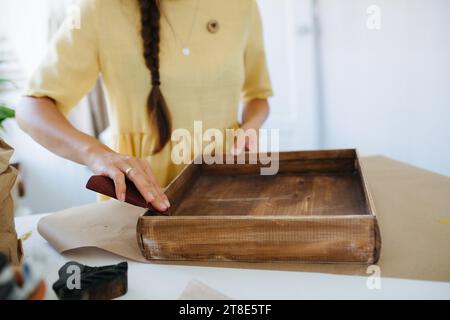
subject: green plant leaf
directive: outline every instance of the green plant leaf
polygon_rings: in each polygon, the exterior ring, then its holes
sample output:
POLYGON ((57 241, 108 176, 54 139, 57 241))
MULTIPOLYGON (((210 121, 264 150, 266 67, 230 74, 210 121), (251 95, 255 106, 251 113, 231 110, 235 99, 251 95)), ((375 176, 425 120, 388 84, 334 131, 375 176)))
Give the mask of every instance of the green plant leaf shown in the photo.
POLYGON ((14 110, 9 108, 4 105, 1 105, 0 103, 0 129, 3 129, 3 122, 7 119, 14 118, 15 116, 15 112, 14 110))

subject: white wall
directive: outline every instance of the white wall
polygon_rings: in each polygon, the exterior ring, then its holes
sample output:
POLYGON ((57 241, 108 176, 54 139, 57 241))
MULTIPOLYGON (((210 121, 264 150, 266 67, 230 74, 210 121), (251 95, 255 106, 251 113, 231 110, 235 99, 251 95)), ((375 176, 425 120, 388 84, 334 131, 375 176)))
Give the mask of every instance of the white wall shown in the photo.
POLYGON ((280 129, 280 150, 314 149, 317 145, 318 130, 319 130, 315 105, 315 83, 314 72, 315 58, 313 52, 313 37, 311 9, 310 1, 294 0, 258 0, 264 26, 265 41, 268 64, 275 96, 270 100, 272 111, 265 128, 271 128, 280 129))
POLYGON ((266 127, 281 129, 281 150, 329 148, 358 148, 363 155, 381 154, 450 176, 450 0, 317 0, 321 29, 318 35, 322 53, 319 63, 323 69, 322 78, 323 96, 316 84, 314 45, 314 35, 311 6, 314 0, 258 0, 264 21, 267 55, 276 97, 271 99, 272 113, 266 127), (366 10, 374 4, 381 9, 381 30, 369 30, 366 25, 369 17, 366 10), (318 94, 323 100, 323 111, 319 103, 318 94))
POLYGON ((0 36, 4 35, 8 36, 9 42, 14 46, 22 64, 24 71, 28 73, 33 69, 40 59, 44 52, 46 47, 46 37, 48 30, 47 24, 49 0, 0 0, 0 36))
POLYGON ((347 147, 357 147, 365 154, 381 154, 450 176, 450 0, 320 0, 320 11, 323 30, 322 37, 324 71, 325 113, 325 148, 347 147), (378 5, 381 10, 382 23, 380 31, 371 31, 366 26, 367 15, 365 10, 371 5, 378 5))

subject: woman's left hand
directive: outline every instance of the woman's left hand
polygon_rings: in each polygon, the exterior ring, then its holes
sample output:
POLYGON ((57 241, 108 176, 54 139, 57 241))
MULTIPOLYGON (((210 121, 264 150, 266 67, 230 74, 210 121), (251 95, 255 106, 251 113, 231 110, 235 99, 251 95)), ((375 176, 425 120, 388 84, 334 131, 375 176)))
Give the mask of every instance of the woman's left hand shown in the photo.
POLYGON ((259 153, 259 131, 262 125, 267 118, 269 113, 269 105, 267 99, 251 99, 244 104, 243 117, 243 123, 241 127, 237 132, 236 138, 230 151, 231 155, 239 155, 247 150, 251 153, 259 153))
POLYGON ((232 155, 239 155, 246 151, 253 153, 258 153, 259 145, 259 134, 260 124, 256 122, 250 122, 245 123, 241 126, 240 130, 237 130, 237 134, 233 145, 230 151, 232 155))

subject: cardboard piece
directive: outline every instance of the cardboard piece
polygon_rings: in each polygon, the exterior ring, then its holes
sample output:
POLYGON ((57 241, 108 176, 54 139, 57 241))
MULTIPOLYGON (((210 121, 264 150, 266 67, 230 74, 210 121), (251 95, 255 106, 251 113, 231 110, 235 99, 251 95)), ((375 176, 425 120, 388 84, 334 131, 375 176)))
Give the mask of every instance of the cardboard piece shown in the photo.
MULTIPOLYGON (((421 280, 444 281, 450 282, 450 178, 382 157, 362 158, 362 160, 370 191, 373 197, 378 218, 383 242, 379 264, 382 277, 388 277, 421 280)), ((67 210, 42 218, 37 229, 47 241, 61 253, 70 250, 85 247, 98 247, 132 260, 149 263, 143 257, 139 250, 136 238, 136 222, 146 210, 112 200, 110 201, 67 210)), ((342 264, 250 263, 220 262, 174 262, 170 264, 259 269, 267 269, 357 275, 366 275, 366 265, 342 264)), ((171 262, 160 262, 167 265, 171 262)))
POLYGON ((4 254, 11 263, 15 265, 19 264, 22 258, 22 246, 21 241, 17 239, 17 235, 15 230, 14 217, 14 207, 11 192, 17 177, 17 170, 8 164, 13 153, 13 149, 0 138, 0 253, 4 254))

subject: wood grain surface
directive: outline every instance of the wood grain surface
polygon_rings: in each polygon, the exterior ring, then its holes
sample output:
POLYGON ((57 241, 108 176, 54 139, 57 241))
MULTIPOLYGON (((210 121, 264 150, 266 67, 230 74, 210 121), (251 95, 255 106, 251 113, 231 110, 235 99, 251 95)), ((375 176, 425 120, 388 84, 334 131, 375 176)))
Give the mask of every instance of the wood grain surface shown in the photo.
POLYGON ((175 216, 207 216, 214 215, 223 216, 246 215, 278 215, 282 216, 311 215, 361 215, 368 214, 361 182, 357 173, 306 174, 297 174, 291 173, 272 176, 246 175, 237 174, 220 176, 208 175, 202 175, 192 184, 190 189, 180 198, 179 205, 171 214, 175 216))

